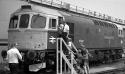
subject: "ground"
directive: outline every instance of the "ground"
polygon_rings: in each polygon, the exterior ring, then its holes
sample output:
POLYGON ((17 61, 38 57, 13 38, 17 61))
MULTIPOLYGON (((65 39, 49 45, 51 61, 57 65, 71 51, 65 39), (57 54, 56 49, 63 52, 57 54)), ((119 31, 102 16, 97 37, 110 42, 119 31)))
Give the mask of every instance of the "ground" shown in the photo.
MULTIPOLYGON (((111 70, 115 69, 116 70, 118 68, 124 68, 125 66, 124 62, 125 60, 120 60, 119 62, 115 62, 110 64, 104 64, 100 66, 92 67, 90 69, 90 74, 97 74, 101 72, 102 73, 106 71, 107 70, 111 70)), ((8 64, 4 63, 0 63, 0 74, 10 74, 9 67, 8 69, 8 64)), ((117 74, 124 74, 125 72, 117 72, 119 73, 114 73, 117 74)), ((32 74, 41 74, 39 73, 29 73, 32 74)), ((20 74, 26 74, 21 72, 20 72, 20 74)), ((52 74, 52 73, 51 72, 51 74, 52 74)))
POLYGON ((8 64, 4 63, 0 63, 0 74, 9 74, 10 72, 8 66, 8 64))

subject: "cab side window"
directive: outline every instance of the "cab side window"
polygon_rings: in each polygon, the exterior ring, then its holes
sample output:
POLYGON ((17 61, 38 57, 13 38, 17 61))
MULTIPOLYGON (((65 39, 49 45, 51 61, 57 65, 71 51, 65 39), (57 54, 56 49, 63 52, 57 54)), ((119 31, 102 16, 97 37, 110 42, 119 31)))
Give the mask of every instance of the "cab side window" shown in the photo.
POLYGON ((49 28, 54 29, 56 29, 56 19, 49 19, 49 28))
POLYGON ((121 38, 123 35, 123 30, 118 30, 118 34, 121 38))
POLYGON ((10 20, 9 28, 17 28, 18 20, 18 16, 13 16, 10 20))

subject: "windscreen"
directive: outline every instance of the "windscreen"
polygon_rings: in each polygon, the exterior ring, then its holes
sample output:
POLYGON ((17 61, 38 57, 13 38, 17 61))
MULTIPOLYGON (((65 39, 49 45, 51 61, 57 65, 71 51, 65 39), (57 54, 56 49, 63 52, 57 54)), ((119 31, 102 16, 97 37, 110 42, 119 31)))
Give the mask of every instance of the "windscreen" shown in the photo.
POLYGON ((24 14, 22 15, 21 15, 20 19, 19 28, 28 28, 29 20, 29 16, 30 18, 29 14, 24 14))
POLYGON ((31 28, 45 28, 46 24, 46 17, 38 15, 33 15, 32 17, 31 24, 31 28))
POLYGON ((18 20, 18 16, 14 16, 12 17, 11 17, 10 21, 9 28, 17 28, 18 20))

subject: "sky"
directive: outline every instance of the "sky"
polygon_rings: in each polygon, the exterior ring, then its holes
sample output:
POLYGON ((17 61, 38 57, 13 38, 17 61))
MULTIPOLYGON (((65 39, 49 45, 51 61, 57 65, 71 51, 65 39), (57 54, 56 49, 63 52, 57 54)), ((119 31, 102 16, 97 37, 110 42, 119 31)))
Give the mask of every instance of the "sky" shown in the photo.
POLYGON ((11 13, 12 13, 19 8, 20 8, 21 5, 26 3, 22 2, 24 1, 14 0, 0 0, 0 39, 7 39, 8 37, 8 32, 7 32, 10 18, 11 13))
POLYGON ((74 5, 79 6, 84 8, 89 9, 93 11, 95 11, 101 13, 106 14, 113 17, 125 20, 125 0, 60 0, 62 1, 70 3, 74 5))

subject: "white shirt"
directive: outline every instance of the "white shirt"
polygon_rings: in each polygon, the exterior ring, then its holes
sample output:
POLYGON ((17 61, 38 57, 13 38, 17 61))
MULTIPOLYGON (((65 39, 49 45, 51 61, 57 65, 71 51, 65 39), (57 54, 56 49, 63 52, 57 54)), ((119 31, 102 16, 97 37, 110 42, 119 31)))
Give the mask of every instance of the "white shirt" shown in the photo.
POLYGON ((63 32, 65 32, 69 33, 69 26, 66 24, 65 24, 63 32))
POLYGON ((14 47, 12 48, 11 49, 7 51, 7 57, 8 63, 19 63, 18 60, 18 59, 22 60, 22 57, 20 53, 17 48, 14 47))
POLYGON ((72 47, 72 42, 70 41, 69 40, 68 45, 71 49, 72 47))

